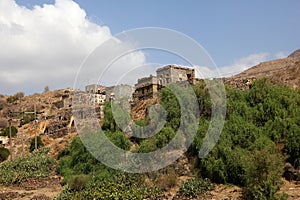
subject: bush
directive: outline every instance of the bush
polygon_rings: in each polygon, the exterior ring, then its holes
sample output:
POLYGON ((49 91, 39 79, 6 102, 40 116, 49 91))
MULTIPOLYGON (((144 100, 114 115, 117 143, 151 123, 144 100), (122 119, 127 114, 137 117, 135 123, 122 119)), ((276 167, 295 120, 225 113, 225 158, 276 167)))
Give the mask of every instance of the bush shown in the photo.
POLYGON ((65 185, 63 191, 55 198, 56 200, 71 199, 146 199, 152 197, 156 197, 158 193, 157 189, 145 185, 144 180, 144 175, 140 174, 131 174, 123 173, 105 166, 97 161, 87 150, 79 138, 74 138, 70 148, 62 153, 57 167, 57 171, 64 176, 64 181, 65 185))
POLYGON ((174 168, 168 168, 166 174, 161 174, 155 181, 155 185, 162 190, 164 190, 166 191, 171 188, 175 186, 177 181, 177 176, 175 171, 174 168))
MULTIPOLYGON (((0 135, 3 136, 11 137, 10 136, 10 130, 8 126, 7 128, 6 128, 2 130, 0 135)), ((18 130, 15 126, 11 126, 11 131, 12 137, 15 137, 17 135, 18 131, 18 130)))
POLYGON ((88 180, 88 176, 86 175, 75 175, 77 176, 73 176, 69 181, 68 184, 70 189, 73 190, 78 191, 82 190, 85 186, 88 180))
POLYGON ((10 151, 7 149, 3 147, 0 147, 0 162, 1 162, 7 159, 10 154, 10 151))
POLYGON ((260 151, 255 150, 248 156, 249 160, 245 161, 246 165, 245 169, 245 176, 247 181, 246 184, 248 192, 247 198, 252 199, 275 199, 275 193, 280 189, 281 183, 279 179, 282 173, 282 159, 279 155, 275 154, 270 154, 267 149, 260 151))
MULTIPOLYGON (((29 148, 31 153, 32 152, 35 150, 35 137, 33 138, 32 139, 30 143, 30 148, 29 148)), ((44 145, 42 141, 40 136, 37 136, 37 146, 38 150, 40 147, 44 147, 44 145)))
POLYGON ((13 103, 18 100, 24 97, 25 96, 24 92, 19 92, 13 95, 8 97, 6 101, 8 102, 6 103, 13 103))
POLYGON ((26 124, 31 123, 29 122, 34 121, 34 114, 26 114, 22 116, 24 117, 23 118, 20 122, 19 127, 21 127, 26 124))
POLYGON ((184 182, 180 185, 179 194, 186 197, 191 198, 196 198, 198 195, 210 190, 214 189, 214 185, 209 179, 193 178, 184 182))
POLYGON ((289 156, 288 161, 294 165, 294 167, 296 167, 300 166, 300 128, 299 128, 300 126, 293 126, 292 129, 294 129, 290 132, 288 137, 286 141, 286 145, 285 149, 286 149, 289 156))
POLYGON ((16 158, 11 161, 7 161, 2 163, 0 163, 0 184, 5 185, 18 184, 24 181, 29 178, 41 178, 48 177, 52 168, 54 164, 54 159, 49 156, 48 153, 50 149, 48 148, 43 148, 35 152, 30 156, 24 158, 20 157, 16 158))

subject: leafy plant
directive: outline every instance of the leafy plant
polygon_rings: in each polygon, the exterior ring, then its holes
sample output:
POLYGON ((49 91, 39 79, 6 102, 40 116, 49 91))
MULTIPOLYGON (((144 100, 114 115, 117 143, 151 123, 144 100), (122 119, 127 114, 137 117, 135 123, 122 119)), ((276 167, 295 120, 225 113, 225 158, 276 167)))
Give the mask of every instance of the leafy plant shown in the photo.
POLYGON ((10 152, 7 148, 1 147, 0 148, 0 162, 1 162, 7 159, 10 154, 10 152))
MULTIPOLYGON (((37 138, 37 149, 42 148, 40 147, 44 147, 44 145, 42 141, 40 136, 37 136, 36 140, 37 138)), ((35 138, 36 137, 32 138, 32 141, 31 139, 29 150, 30 148, 30 152, 33 152, 35 149, 35 138)))
POLYGON ((18 184, 22 182, 28 178, 41 178, 48 177, 51 170, 54 164, 54 159, 49 156, 48 153, 50 149, 48 148, 43 148, 37 151, 36 151, 31 155, 23 158, 21 157, 16 158, 11 161, 7 161, 2 163, 0 163, 0 184, 5 185, 18 184))
MULTIPOLYGON (((2 130, 0 135, 3 136, 11 137, 10 136, 10 130, 8 126, 7 128, 6 128, 2 130)), ((17 135, 18 131, 18 130, 15 126, 11 126, 11 131, 12 137, 15 137, 17 135)))
POLYGON ((186 197, 192 198, 196 198, 198 195, 210 190, 214 189, 214 185, 209 179, 193 178, 184 182, 180 185, 179 194, 186 197))

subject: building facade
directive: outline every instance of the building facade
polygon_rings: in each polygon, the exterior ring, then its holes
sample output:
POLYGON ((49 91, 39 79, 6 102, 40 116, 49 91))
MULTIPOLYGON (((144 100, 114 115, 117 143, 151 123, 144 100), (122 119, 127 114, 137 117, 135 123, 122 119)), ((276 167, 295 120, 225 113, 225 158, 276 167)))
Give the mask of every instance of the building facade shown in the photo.
POLYGON ((158 85, 161 87, 165 87, 167 84, 172 83, 187 81, 191 84, 193 84, 193 79, 195 79, 195 70, 191 68, 184 67, 173 65, 167 65, 156 70, 157 76, 158 85))
POLYGON ((195 78, 195 71, 193 68, 189 68, 175 65, 167 65, 156 70, 156 76, 154 76, 150 75, 149 77, 145 77, 137 80, 139 81, 135 85, 135 91, 133 95, 134 100, 141 100, 149 98, 155 98, 157 95, 158 91, 162 88, 166 86, 170 83, 186 82, 192 85, 193 85, 200 80, 195 78))
POLYGON ((149 98, 153 98, 156 97, 158 90, 157 77, 155 76, 150 75, 149 77, 146 77, 138 79, 138 83, 136 84, 135 85, 135 91, 132 98, 140 100, 149 98))
POLYGON ((106 93, 105 92, 105 86, 94 84, 90 84, 92 85, 88 85, 85 87, 85 91, 89 93, 96 94, 106 93))

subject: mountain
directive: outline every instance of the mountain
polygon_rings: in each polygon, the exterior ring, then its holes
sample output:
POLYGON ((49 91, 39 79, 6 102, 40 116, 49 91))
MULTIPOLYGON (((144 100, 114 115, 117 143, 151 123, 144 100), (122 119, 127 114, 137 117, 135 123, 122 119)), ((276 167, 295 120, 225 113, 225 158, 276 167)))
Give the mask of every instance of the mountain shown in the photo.
POLYGON ((282 84, 287 85, 294 88, 300 88, 300 48, 292 53, 286 58, 278 59, 270 61, 263 62, 255 66, 248 69, 241 73, 234 76, 233 78, 241 79, 254 78, 260 78, 265 77, 271 80, 272 83, 277 84, 282 84))

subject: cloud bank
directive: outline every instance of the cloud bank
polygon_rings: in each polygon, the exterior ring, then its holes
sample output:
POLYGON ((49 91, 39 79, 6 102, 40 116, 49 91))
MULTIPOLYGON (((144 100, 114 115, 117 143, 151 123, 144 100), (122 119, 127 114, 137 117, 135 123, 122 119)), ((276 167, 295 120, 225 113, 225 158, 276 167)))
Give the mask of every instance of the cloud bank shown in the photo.
MULTIPOLYGON (((0 59, 0 86, 1 84, 0 93, 11 94, 21 90, 27 93, 36 92, 41 92, 45 86, 50 86, 50 89, 54 89, 73 86, 74 79, 78 69, 84 58, 96 48, 100 44, 112 37, 109 27, 96 24, 88 20, 86 13, 78 4, 71 0, 56 0, 55 4, 46 4, 42 6, 35 6, 31 9, 20 6, 13 0, 0 0, 0 44, 1 48, 0 59)), ((122 59, 132 65, 138 65, 144 63, 146 57, 140 52, 129 55, 129 59, 122 59)), ((89 80, 90 76, 85 79, 89 80)), ((106 53, 109 53, 109 48, 106 53)))

